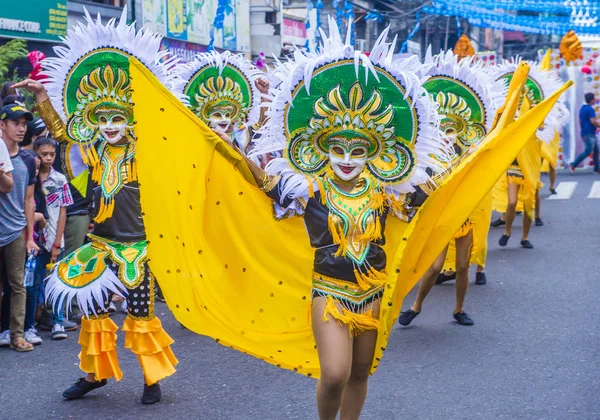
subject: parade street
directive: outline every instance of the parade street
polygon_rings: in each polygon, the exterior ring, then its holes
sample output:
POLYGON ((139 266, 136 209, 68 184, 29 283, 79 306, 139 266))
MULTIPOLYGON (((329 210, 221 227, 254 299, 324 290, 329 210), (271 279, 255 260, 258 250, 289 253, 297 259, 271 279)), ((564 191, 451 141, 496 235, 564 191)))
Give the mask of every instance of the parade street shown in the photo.
MULTIPOLYGON (((542 227, 533 227, 529 238, 536 248, 528 250, 519 247, 522 217, 517 216, 511 239, 505 249, 497 246, 502 228, 491 228, 486 269, 488 284, 480 287, 471 282, 464 309, 476 321, 473 327, 460 326, 452 318, 455 288, 452 281, 434 288, 423 306, 422 314, 408 327, 396 326, 379 369, 370 381, 370 390, 361 419, 453 420, 458 419, 600 419, 600 282, 597 257, 600 241, 600 176, 584 170, 571 177, 565 170, 559 172, 558 199, 548 199, 547 177, 543 177, 542 227)), ((196 335, 181 327, 163 303, 157 303, 157 309, 166 329, 175 340, 173 349, 180 362, 177 373, 162 382, 163 400, 152 407, 139 404, 142 392, 142 374, 134 354, 120 349, 119 354, 124 377, 118 384, 113 381, 78 401, 64 401, 61 392, 82 375, 77 366, 77 332, 70 333, 67 340, 52 341, 48 332, 40 332, 45 342, 30 353, 18 353, 8 348, 0 349, 0 419, 50 419, 54 418, 109 419, 204 419, 252 420, 316 419, 315 380, 279 369, 249 356, 219 345, 209 338, 196 335)), ((407 309, 414 298, 414 290, 405 300, 402 308, 407 309)), ((116 312, 113 319, 120 325, 125 315, 116 312)), ((120 333, 117 345, 122 346, 124 337, 120 333)))

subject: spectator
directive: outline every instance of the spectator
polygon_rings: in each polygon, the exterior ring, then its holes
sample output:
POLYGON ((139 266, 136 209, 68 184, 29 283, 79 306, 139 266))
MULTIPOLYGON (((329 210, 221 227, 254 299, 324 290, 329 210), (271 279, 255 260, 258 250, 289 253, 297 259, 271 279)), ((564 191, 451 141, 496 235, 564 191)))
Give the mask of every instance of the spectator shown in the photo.
MULTIPOLYGON (((39 282, 45 277, 45 267, 50 263, 55 263, 60 260, 64 247, 64 233, 67 215, 66 208, 74 203, 65 176, 53 168, 56 155, 56 140, 46 137, 35 140, 34 149, 41 158, 41 164, 39 177, 45 196, 48 218, 44 234, 45 241, 38 257, 37 266, 41 266, 43 276, 40 277, 39 282)), ((53 311, 52 339, 63 339, 67 337, 63 323, 63 310, 53 311)))
POLYGON ((599 159, 599 153, 596 135, 596 129, 600 128, 600 124, 596 119, 595 109, 591 106, 594 102, 595 98, 593 93, 585 93, 585 103, 581 108, 579 113, 581 130, 581 136, 585 146, 584 150, 573 162, 569 164, 569 170, 571 174, 574 174, 575 168, 588 156, 593 153, 593 160, 594 170, 596 173, 600 173, 599 159))
POLYGON ((34 120, 27 123, 27 130, 24 137, 22 142, 20 143, 20 147, 24 149, 33 150, 33 143, 36 139, 44 136, 48 133, 47 129, 45 125, 41 119, 38 118, 34 120))
MULTIPOLYGON (((28 153, 20 150, 18 143, 23 139, 27 125, 27 121, 33 120, 33 115, 23 107, 14 104, 4 106, 0 111, 0 128, 2 132, 3 140, 10 155, 13 168, 13 189, 8 193, 0 193, 0 251, 4 257, 1 261, 0 273, 5 266, 7 282, 12 290, 10 302, 10 344, 12 348, 20 352, 33 351, 33 346, 24 339, 24 330, 26 291, 24 284, 24 271, 26 256, 30 253, 38 254, 39 249, 33 238, 34 212, 34 185, 36 181, 35 172, 35 159, 28 153)), ((6 339, 6 333, 0 339, 6 339)))
POLYGON ((13 177, 11 172, 13 171, 13 167, 8 150, 4 142, 0 140, 0 193, 6 194, 10 193, 13 187, 13 177))

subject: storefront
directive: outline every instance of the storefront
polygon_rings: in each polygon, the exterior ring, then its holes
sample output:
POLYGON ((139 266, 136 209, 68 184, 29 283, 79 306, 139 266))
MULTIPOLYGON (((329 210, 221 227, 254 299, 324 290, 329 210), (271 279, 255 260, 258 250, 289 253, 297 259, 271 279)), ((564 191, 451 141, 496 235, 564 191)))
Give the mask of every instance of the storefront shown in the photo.
MULTIPOLYGON (((13 39, 20 38, 27 40, 27 50, 32 51, 40 51, 47 56, 53 55, 52 48, 60 42, 60 36, 66 35, 67 27, 67 0, 20 0, 11 2, 5 1, 0 8, 0 45, 3 45, 13 39)), ((19 77, 25 77, 33 69, 27 57, 12 63, 19 77)))
POLYGON ((217 50, 225 49, 242 53, 250 53, 250 0, 230 0, 224 10, 218 11, 221 17, 220 28, 214 29, 215 17, 222 1, 216 0, 142 0, 141 17, 138 9, 136 14, 137 21, 143 26, 165 36, 162 45, 179 55, 185 61, 190 61, 197 53, 206 51, 211 42, 217 50))

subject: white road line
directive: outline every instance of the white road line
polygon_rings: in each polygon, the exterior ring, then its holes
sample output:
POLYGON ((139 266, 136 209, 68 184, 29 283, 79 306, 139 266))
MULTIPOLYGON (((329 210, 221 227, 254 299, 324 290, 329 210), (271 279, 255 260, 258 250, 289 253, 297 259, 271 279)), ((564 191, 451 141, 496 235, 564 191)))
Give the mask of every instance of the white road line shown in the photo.
POLYGON ((588 196, 586 197, 589 199, 600 199, 600 181, 594 181, 592 185, 591 189, 588 196))
POLYGON ((574 192, 576 188, 578 182, 574 181, 568 182, 560 182, 556 188, 557 194, 551 195, 546 199, 550 200, 566 200, 570 199, 574 192))

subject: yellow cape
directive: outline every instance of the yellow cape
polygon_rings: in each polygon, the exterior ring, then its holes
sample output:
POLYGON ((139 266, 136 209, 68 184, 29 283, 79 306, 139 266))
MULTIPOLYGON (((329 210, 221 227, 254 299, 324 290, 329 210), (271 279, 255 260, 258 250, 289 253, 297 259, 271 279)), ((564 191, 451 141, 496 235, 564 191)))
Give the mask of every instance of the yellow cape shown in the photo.
MULTIPOLYGON (((484 198, 477 206, 474 212, 469 216, 469 220, 473 223, 473 243, 470 258, 470 264, 476 264, 485 267, 487 252, 487 238, 489 230, 492 211, 492 199, 491 192, 488 192, 484 198)), ((456 254, 455 241, 451 240, 448 247, 448 251, 446 255, 443 271, 456 271, 456 254)))
MULTIPOLYGON (((132 58, 130 66, 138 141, 136 150, 143 216, 148 240, 149 265, 159 282, 169 306, 178 320, 192 330, 275 365, 314 377, 319 376, 319 365, 310 323, 311 273, 313 254, 302 218, 274 221, 271 201, 249 181, 251 177, 243 160, 187 109, 138 61, 132 58)), ((446 244, 517 152, 519 143, 502 141, 518 132, 534 132, 556 99, 555 95, 507 131, 507 137, 499 136, 481 150, 483 166, 471 159, 472 164, 456 171, 430 198, 414 221, 408 226, 390 218, 386 231, 389 274, 383 298, 379 339, 375 359, 380 359, 404 297, 446 244)))
MULTIPOLYGON (((531 135, 525 145, 519 152, 517 156, 517 161, 524 178, 523 186, 519 190, 519 202, 517 206, 517 211, 524 211, 532 221, 534 217, 536 191, 540 187, 541 166, 542 162, 541 149, 541 142, 535 135, 531 135)), ((493 194, 493 202, 492 206, 493 210, 504 213, 508 204, 507 193, 507 188, 508 184, 507 177, 503 176, 497 182, 494 187, 493 194)), ((530 103, 525 97, 520 111, 522 115, 526 115, 530 110, 530 103)))

